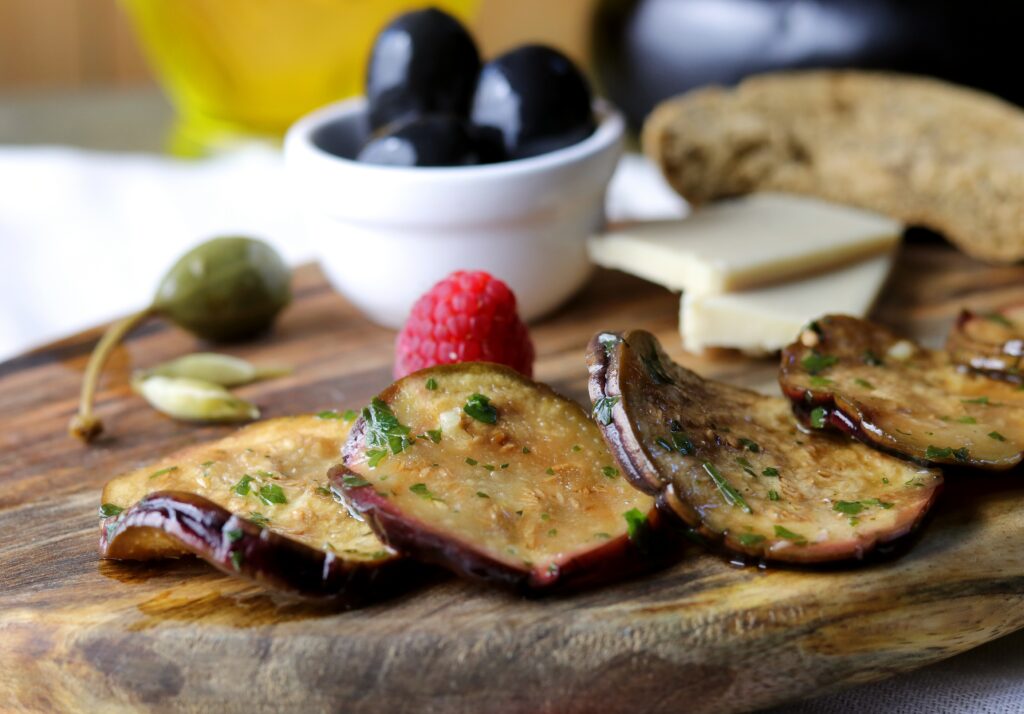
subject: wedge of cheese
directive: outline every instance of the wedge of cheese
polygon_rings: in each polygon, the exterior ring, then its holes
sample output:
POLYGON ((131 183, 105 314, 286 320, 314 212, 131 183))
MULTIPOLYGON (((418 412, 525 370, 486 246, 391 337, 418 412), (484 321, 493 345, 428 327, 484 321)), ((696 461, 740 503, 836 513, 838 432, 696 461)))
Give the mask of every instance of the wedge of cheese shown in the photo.
POLYGON ((692 296, 715 294, 760 287, 815 273, 889 250, 897 243, 903 229, 899 223, 870 212, 804 197, 766 193, 718 203, 700 209, 682 220, 639 223, 594 237, 589 242, 590 257, 597 265, 618 269, 692 296))
POLYGON ((714 295, 684 293, 681 301, 680 328, 684 347, 690 352, 700 352, 710 347, 733 348, 749 354, 763 354, 777 351, 793 341, 807 323, 824 314, 844 314, 861 317, 866 316, 885 282, 894 261, 891 251, 838 269, 778 285, 740 292, 714 295))

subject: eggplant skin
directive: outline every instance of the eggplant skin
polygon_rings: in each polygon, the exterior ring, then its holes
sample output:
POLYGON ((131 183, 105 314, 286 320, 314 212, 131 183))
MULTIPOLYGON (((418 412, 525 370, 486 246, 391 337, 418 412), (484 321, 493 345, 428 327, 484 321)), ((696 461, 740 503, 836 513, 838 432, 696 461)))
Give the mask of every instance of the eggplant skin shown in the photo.
POLYGON ((886 456, 836 435, 799 432, 787 401, 704 379, 672 362, 652 334, 640 330, 623 333, 598 333, 588 347, 590 399, 615 404, 599 426, 619 465, 636 486, 657 495, 657 506, 668 521, 675 520, 687 536, 708 547, 755 558, 801 565, 861 558, 882 544, 898 539, 915 530, 934 502, 942 484, 941 473, 886 456))
POLYGON ((1024 459, 1024 392, 1013 382, 993 379, 955 364, 949 353, 923 347, 867 320, 843 315, 827 315, 814 321, 799 339, 782 350, 779 378, 780 388, 791 401, 797 415, 806 425, 841 431, 881 451, 922 464, 960 466, 996 471, 1011 469, 1024 459))
POLYGON ((946 348, 953 362, 990 378, 1003 380, 1018 384, 1024 383, 1024 375, 1021 370, 1024 357, 1024 324, 1018 319, 1024 317, 1024 304, 1014 304, 984 314, 968 310, 962 310, 947 337, 946 348))
POLYGON ((201 558, 226 574, 247 578, 270 589, 302 598, 338 600, 355 605, 377 598, 397 585, 401 560, 392 550, 382 551, 380 559, 370 561, 346 561, 329 552, 323 552, 276 533, 234 514, 205 497, 182 491, 159 491, 147 495, 123 513, 103 520, 99 552, 104 559, 136 560, 136 550, 144 559, 149 557, 155 541, 168 540, 201 558))

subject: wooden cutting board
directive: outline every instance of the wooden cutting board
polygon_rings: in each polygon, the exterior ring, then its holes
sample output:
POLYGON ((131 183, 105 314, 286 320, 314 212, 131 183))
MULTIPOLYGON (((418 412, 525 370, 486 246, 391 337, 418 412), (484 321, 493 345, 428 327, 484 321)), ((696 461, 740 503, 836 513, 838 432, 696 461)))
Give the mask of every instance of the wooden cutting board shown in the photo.
MULTIPOLYGON (((193 560, 145 564, 102 563, 96 555, 98 494, 105 479, 184 445, 225 434, 228 428, 181 425, 157 415, 127 389, 129 371, 200 348, 193 339, 165 324, 153 323, 136 332, 111 361, 98 406, 110 432, 90 448, 65 436, 89 350, 100 333, 95 329, 0 364, 0 708, 5 711, 316 712, 727 712, 744 711, 893 675, 944 658, 1024 626, 1024 486, 1019 475, 952 474, 941 504, 907 554, 871 566, 808 570, 740 568, 695 549, 675 566, 635 580, 571 596, 530 599, 437 573, 385 603, 347 612, 279 599, 193 560)), ((246 359, 293 364, 294 376, 245 387, 243 395, 261 404, 267 417, 328 408, 359 407, 389 382, 394 333, 372 326, 330 289, 315 266, 296 272, 296 299, 271 336, 230 350, 246 359)), ((584 344, 597 329, 649 328, 687 365, 736 383, 773 388, 775 363, 730 357, 715 362, 684 357, 677 345, 677 297, 651 285, 613 272, 600 272, 570 305, 532 330, 539 352, 536 376, 577 399, 585 400, 584 344)), ((1024 297, 1024 267, 983 267, 938 244, 908 246, 876 312, 880 321, 937 344, 961 305, 984 308, 1024 297)))

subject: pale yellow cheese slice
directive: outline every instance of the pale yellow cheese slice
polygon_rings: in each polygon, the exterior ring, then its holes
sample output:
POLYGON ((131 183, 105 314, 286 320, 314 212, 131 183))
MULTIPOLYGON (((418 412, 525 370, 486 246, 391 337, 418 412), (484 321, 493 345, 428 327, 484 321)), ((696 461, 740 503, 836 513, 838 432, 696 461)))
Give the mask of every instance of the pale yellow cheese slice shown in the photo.
POLYGON ((809 198, 782 194, 765 193, 711 204, 680 220, 638 223, 591 238, 588 246, 591 259, 600 266, 622 270, 672 289, 685 291, 692 296, 723 293, 769 285, 838 266, 891 249, 898 241, 903 229, 899 223, 870 212, 809 198))
POLYGON ((711 347, 731 348, 752 354, 762 354, 776 351, 792 342, 810 321, 825 314, 844 314, 862 317, 867 315, 885 282, 893 263, 893 253, 889 252, 834 270, 779 285, 740 292, 715 295, 696 295, 686 292, 681 299, 680 328, 684 347, 690 352, 700 352, 711 347))

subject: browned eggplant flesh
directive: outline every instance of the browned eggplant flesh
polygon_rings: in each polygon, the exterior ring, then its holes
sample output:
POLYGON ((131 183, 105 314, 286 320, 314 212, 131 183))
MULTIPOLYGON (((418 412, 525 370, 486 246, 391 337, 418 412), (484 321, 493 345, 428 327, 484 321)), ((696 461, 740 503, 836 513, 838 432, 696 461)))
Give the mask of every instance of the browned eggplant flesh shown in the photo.
POLYGON ((399 380, 372 401, 362 413, 345 448, 344 466, 332 476, 354 508, 364 513, 380 537, 400 552, 442 565, 462 575, 536 589, 616 578, 643 565, 644 542, 654 526, 654 500, 623 480, 594 423, 579 405, 505 367, 484 362, 432 367, 399 380))
POLYGON ((1019 384, 1024 382, 1022 359, 1024 355, 1024 304, 1015 304, 991 311, 978 312, 965 310, 960 314, 947 339, 946 349, 954 363, 977 371, 993 378, 1008 380, 1019 384))
MULTIPOLYGON (((299 593, 310 582, 290 580, 283 571, 276 576, 265 566, 295 556, 298 563, 329 564, 322 572, 344 572, 362 565, 377 567, 397 559, 396 553, 379 541, 366 522, 346 511, 328 485, 328 472, 339 460, 355 414, 348 420, 334 411, 317 414, 272 419, 250 425, 218 441, 189 447, 150 465, 116 477, 104 486, 101 510, 101 555, 107 558, 141 560, 196 554, 229 573, 254 576, 271 586, 299 593), (259 539, 258 563, 244 554, 251 538, 259 539), (231 541, 227 532, 237 533, 238 542, 231 541)), ((320 583, 304 594, 322 595, 326 586, 320 583)))
POLYGON ((708 540, 751 558, 806 563, 859 558, 879 544, 911 532, 928 510, 941 484, 941 473, 878 452, 846 438, 821 433, 807 434, 799 430, 786 399, 767 396, 703 378, 671 361, 654 336, 641 330, 623 334, 603 333, 596 336, 589 346, 590 392, 596 420, 625 474, 647 493, 660 494, 659 502, 708 540))
POLYGON ((958 465, 995 470, 1009 469, 1020 462, 1024 448, 1024 393, 1017 384, 991 379, 957 367, 946 352, 927 349, 869 321, 846 316, 827 316, 816 321, 781 354, 780 383, 783 391, 794 403, 797 413, 811 429, 838 429, 880 449, 924 463, 958 465))

